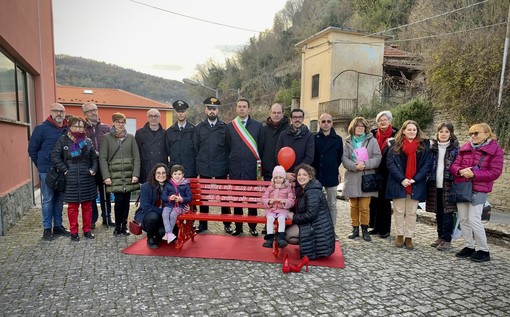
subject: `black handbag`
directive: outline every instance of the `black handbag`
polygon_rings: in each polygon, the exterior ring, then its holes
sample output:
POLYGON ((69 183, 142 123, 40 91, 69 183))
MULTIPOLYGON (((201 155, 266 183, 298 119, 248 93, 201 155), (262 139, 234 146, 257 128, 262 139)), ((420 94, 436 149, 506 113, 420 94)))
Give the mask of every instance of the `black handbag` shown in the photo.
POLYGON ((364 192, 377 192, 383 189, 384 179, 383 175, 377 174, 365 174, 365 172, 363 172, 361 186, 361 190, 364 192))
POLYGON ((66 177, 63 172, 61 172, 57 169, 58 168, 52 167, 48 170, 45 181, 48 186, 54 191, 59 192, 63 192, 65 191, 66 183, 66 177))
MULTIPOLYGON (((471 202, 473 197, 472 181, 471 180, 462 182, 457 182, 452 183, 452 187, 451 194, 449 198, 451 202, 457 202, 455 203, 464 202, 471 202)), ((480 168, 486 153, 483 153, 477 166, 476 166, 479 170, 480 168)))
POLYGON ((454 202, 471 202, 473 194, 472 189, 472 183, 471 181, 468 181, 464 182, 452 183, 452 190, 451 188, 452 195, 451 193, 454 202))

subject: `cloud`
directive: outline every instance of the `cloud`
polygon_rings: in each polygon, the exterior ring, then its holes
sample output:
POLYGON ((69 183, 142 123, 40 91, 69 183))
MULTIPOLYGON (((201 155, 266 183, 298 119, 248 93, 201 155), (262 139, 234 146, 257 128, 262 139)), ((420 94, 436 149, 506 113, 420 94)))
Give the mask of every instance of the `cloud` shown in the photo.
POLYGON ((163 64, 154 64, 150 66, 150 68, 158 70, 169 71, 180 71, 186 68, 181 65, 163 64))

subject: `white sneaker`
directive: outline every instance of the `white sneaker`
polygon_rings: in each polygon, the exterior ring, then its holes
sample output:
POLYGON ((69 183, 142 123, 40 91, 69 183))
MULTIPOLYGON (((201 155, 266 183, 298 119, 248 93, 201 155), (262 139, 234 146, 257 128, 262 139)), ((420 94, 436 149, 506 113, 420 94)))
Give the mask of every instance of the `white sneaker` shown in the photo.
POLYGON ((175 240, 176 238, 176 236, 172 233, 168 233, 167 242, 168 244, 175 240))
POLYGON ((165 233, 165 234, 162 238, 162 240, 168 240, 168 237, 169 233, 165 233))

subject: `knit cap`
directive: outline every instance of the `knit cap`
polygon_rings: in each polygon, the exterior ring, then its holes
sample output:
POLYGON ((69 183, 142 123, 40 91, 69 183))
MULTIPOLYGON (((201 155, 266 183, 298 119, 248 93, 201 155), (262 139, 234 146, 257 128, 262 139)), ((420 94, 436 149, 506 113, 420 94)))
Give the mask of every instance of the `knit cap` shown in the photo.
POLYGON ((273 179, 271 180, 274 181, 274 178, 277 176, 279 176, 285 179, 286 178, 286 174, 285 170, 282 166, 278 165, 274 167, 272 175, 273 179))

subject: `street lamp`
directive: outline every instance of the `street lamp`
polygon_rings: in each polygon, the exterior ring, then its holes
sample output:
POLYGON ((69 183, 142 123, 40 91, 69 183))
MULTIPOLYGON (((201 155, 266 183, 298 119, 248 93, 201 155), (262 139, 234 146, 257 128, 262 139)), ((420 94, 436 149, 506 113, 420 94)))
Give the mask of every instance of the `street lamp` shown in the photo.
POLYGON ((219 92, 218 90, 205 85, 197 81, 191 79, 185 78, 181 80, 183 81, 181 82, 194 86, 200 86, 204 88, 208 89, 215 92, 215 96, 218 100, 219 98, 219 92))

